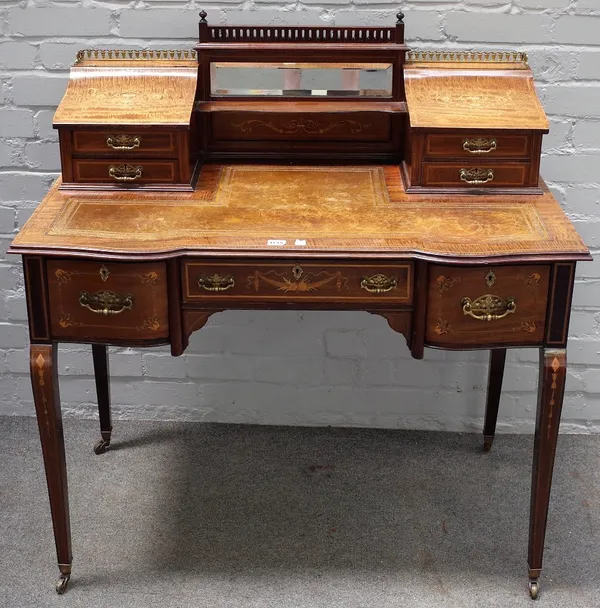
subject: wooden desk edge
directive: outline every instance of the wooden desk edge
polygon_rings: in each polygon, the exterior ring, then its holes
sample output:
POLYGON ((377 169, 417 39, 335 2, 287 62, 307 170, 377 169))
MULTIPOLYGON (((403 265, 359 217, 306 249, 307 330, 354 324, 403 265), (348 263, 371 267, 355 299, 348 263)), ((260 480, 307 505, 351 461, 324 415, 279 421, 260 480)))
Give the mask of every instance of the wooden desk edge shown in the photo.
POLYGON ((593 257, 589 250, 584 251, 547 254, 534 254, 470 256, 454 256, 430 253, 425 251, 411 250, 384 251, 378 252, 311 250, 281 250, 272 251, 252 249, 171 249, 153 252, 128 252, 112 250, 22 247, 10 245, 6 252, 8 255, 39 256, 59 258, 68 257, 83 259, 95 259, 99 258, 116 261, 151 261, 190 257, 199 258, 217 257, 222 258, 269 259, 311 259, 320 258, 339 259, 390 260, 409 259, 463 266, 471 265, 514 264, 533 262, 542 262, 546 263, 592 261, 593 257))

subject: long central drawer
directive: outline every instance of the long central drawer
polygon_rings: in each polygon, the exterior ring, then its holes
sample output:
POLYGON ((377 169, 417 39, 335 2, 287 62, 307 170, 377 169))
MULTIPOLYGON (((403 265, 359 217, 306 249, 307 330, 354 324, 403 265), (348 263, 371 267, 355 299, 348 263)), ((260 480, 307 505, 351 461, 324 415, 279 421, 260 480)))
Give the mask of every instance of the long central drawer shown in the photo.
POLYGON ((349 263, 338 264, 307 262, 279 262, 217 263, 191 260, 183 263, 183 297, 185 302, 196 302, 214 300, 277 301, 291 301, 298 302, 303 300, 341 302, 348 301, 385 302, 403 305, 412 304, 413 263, 408 261, 404 262, 375 264, 349 263))

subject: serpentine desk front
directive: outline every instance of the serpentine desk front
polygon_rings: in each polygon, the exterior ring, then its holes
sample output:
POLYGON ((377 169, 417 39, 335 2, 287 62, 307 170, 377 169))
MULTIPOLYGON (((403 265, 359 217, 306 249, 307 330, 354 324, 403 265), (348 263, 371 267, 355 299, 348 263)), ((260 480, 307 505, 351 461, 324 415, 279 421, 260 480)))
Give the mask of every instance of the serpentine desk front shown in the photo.
POLYGON ((403 334, 414 358, 422 358, 424 346, 458 350, 489 349, 491 354, 484 436, 484 449, 490 449, 495 430, 506 352, 509 347, 534 347, 540 349, 540 375, 533 463, 528 564, 531 596, 537 597, 554 460, 566 374, 566 347, 576 261, 590 259, 589 253, 562 210, 542 183, 542 194, 489 195, 406 194, 398 165, 316 166, 220 165, 204 164, 194 192, 94 191, 59 189, 59 180, 12 244, 11 253, 23 254, 31 341, 31 377, 47 478, 60 574, 57 591, 65 591, 71 572, 72 559, 66 469, 57 374, 57 342, 92 343, 102 439, 95 449, 100 454, 111 441, 107 345, 149 346, 169 343, 174 356, 184 353, 191 332, 201 329, 211 315, 227 309, 317 309, 360 310, 383 315, 393 330, 403 334))

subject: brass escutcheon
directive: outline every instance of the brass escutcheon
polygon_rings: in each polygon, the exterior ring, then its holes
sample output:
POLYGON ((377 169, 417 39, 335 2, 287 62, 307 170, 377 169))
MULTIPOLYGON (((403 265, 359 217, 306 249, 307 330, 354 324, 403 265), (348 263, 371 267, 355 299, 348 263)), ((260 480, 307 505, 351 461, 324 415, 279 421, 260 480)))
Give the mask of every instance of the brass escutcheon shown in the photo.
POLYGON ((117 134, 119 135, 109 136, 106 141, 108 147, 118 151, 127 151, 132 150, 139 147, 141 143, 141 138, 138 136, 134 136, 127 134, 117 134))
POLYGON ((296 264, 292 269, 292 274, 295 280, 298 282, 304 273, 304 271, 302 268, 299 264, 296 264))
POLYGON ((499 296, 489 294, 485 294, 473 300, 467 297, 462 298, 461 303, 463 314, 482 321, 493 321, 501 319, 516 312, 516 305, 514 297, 508 297, 504 299, 499 296))
POLYGON ((143 167, 140 165, 134 165, 124 164, 122 165, 109 165, 109 176, 117 181, 130 182, 142 177, 143 167))
POLYGON ((371 293, 379 294, 391 291, 397 287, 398 281, 397 277, 387 277, 382 274, 378 274, 368 277, 362 277, 360 283, 360 287, 371 293))
POLYGON ((214 292, 222 292, 234 287, 235 285, 235 278, 231 275, 221 275, 216 273, 210 276, 201 275, 197 278, 197 285, 207 291, 214 292))
POLYGON ((102 290, 91 294, 86 291, 81 292, 79 300, 80 305, 94 313, 106 316, 120 314, 126 310, 130 310, 133 305, 133 295, 129 293, 124 295, 106 290, 102 290))
POLYGON ((490 271, 486 274, 485 279, 486 285, 491 288, 494 284, 496 280, 496 276, 493 270, 488 270, 490 271))

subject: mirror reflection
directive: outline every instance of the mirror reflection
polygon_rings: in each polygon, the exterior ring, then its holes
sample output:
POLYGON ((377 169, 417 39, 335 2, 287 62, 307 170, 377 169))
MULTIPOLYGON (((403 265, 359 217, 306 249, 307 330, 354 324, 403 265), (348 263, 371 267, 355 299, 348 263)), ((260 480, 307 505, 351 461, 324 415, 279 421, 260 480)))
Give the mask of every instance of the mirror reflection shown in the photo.
POLYGON ((237 62, 211 62, 211 93, 213 97, 242 96, 328 97, 364 97, 373 98, 392 97, 392 65, 387 63, 321 63, 275 62, 263 63, 237 62))

